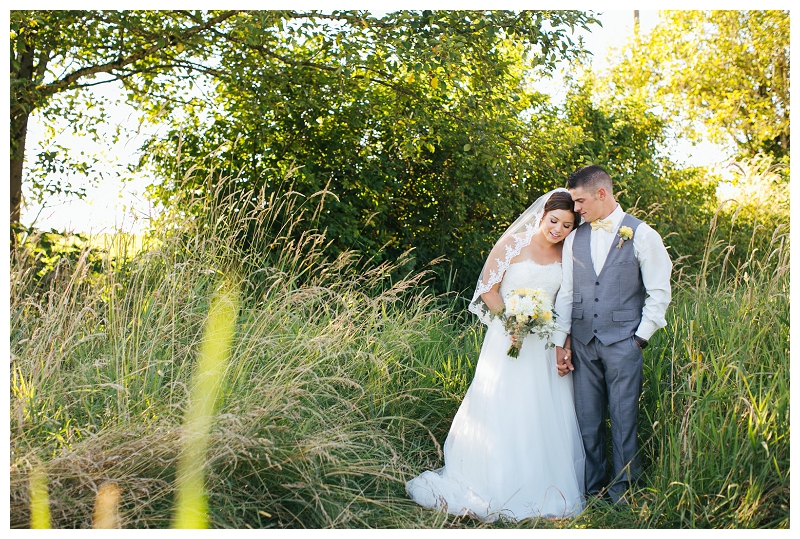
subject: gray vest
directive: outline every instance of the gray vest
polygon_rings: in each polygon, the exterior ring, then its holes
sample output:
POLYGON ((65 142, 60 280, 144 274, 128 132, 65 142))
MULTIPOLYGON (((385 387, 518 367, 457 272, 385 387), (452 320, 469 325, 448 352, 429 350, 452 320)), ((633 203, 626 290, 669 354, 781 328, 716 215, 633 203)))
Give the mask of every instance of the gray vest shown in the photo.
MULTIPOLYGON (((640 323, 646 294, 639 265, 634 253, 633 239, 623 242, 621 248, 617 249, 620 239, 618 233, 614 238, 607 258, 599 276, 595 272, 592 264, 590 238, 591 228, 588 222, 576 229, 573 245, 573 277, 572 336, 586 345, 595 336, 604 346, 632 337, 640 323)), ((629 226, 635 232, 641 221, 625 213, 620 226, 629 226)))

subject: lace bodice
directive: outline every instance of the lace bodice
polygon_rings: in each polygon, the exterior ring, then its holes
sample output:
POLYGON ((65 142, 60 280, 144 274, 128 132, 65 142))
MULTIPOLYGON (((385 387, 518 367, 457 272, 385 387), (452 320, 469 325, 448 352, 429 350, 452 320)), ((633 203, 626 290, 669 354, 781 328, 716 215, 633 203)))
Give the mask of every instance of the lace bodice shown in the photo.
POLYGON ((561 284, 562 276, 562 267, 560 262, 556 262, 546 265, 541 265, 531 260, 512 263, 504 275, 499 290, 501 297, 505 298, 508 293, 517 288, 542 288, 550 297, 555 302, 555 296, 561 284))

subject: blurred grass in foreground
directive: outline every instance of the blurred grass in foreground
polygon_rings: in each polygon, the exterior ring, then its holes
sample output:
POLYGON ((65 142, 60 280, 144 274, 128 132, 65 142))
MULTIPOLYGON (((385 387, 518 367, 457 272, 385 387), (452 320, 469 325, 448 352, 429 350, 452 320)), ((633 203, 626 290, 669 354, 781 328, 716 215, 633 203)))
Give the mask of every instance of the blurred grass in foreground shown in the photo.
POLYGON ((173 525, 177 528, 208 528, 208 512, 205 482, 205 465, 209 435, 213 420, 218 391, 223 381, 229 362, 231 344, 233 340, 239 306, 238 284, 230 276, 226 276, 212 300, 192 384, 188 411, 184 422, 183 446, 179 459, 177 471, 177 491, 173 525))
POLYGON ((51 524, 47 478, 46 474, 38 467, 32 471, 29 482, 30 494, 30 527, 33 529, 51 529, 51 524))

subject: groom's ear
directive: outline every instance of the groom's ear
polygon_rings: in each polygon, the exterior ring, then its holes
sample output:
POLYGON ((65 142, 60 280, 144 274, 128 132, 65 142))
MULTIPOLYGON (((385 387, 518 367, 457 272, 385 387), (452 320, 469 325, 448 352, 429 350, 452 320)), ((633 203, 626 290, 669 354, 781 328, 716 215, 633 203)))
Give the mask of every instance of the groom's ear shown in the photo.
POLYGON ((607 195, 607 191, 602 187, 600 187, 597 192, 597 199, 601 200, 605 200, 605 199, 607 195))

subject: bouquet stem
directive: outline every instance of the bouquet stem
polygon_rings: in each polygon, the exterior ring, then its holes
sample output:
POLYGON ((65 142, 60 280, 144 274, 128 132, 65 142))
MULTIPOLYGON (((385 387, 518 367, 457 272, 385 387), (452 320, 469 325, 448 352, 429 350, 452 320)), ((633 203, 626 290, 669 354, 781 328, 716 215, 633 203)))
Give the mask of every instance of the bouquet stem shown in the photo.
POLYGON ((507 352, 507 355, 513 358, 517 358, 519 355, 520 350, 521 346, 521 340, 520 340, 518 345, 513 343, 512 344, 509 348, 507 352))

